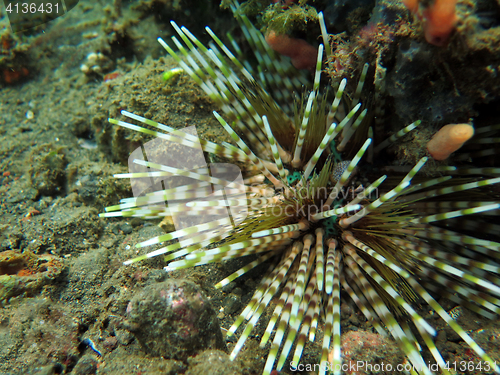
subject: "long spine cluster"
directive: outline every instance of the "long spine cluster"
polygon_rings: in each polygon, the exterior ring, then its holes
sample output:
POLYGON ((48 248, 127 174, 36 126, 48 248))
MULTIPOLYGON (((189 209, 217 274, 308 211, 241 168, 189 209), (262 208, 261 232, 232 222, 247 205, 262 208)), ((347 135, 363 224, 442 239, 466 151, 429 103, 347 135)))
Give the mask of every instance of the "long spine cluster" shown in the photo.
MULTIPOLYGON (((231 336, 244 324, 243 330, 230 356, 235 359, 271 301, 276 300, 273 313, 261 340, 261 347, 270 342, 270 350, 264 369, 266 375, 283 368, 294 344, 293 362, 299 363, 306 342, 314 340, 323 309, 324 331, 320 363, 325 365, 332 349, 334 366, 341 364, 340 317, 341 293, 348 295, 381 335, 391 335, 405 352, 410 362, 426 374, 431 373, 418 349, 418 342, 408 324, 397 319, 395 311, 407 316, 438 364, 444 367, 444 361, 433 342, 435 331, 413 308, 408 293, 419 296, 484 360, 493 365, 491 359, 429 294, 428 290, 436 291, 436 284, 447 285, 450 298, 485 316, 494 316, 500 312, 500 243, 463 234, 439 227, 432 223, 499 211, 500 205, 494 201, 477 201, 472 208, 452 200, 436 203, 429 199, 499 184, 499 177, 472 182, 451 183, 454 175, 481 173, 499 176, 499 169, 442 169, 446 176, 411 184, 428 159, 423 158, 394 186, 377 197, 371 198, 388 176, 383 175, 349 201, 340 198, 366 152, 370 158, 421 124, 416 121, 374 147, 368 136, 338 179, 330 183, 332 153, 345 150, 367 116, 361 96, 369 65, 364 67, 350 106, 342 103, 347 81, 342 79, 331 105, 327 105, 319 86, 323 46, 319 50, 313 87, 295 121, 290 103, 293 91, 298 92, 306 80, 267 47, 263 37, 245 16, 238 16, 244 34, 253 48, 263 73, 257 76, 248 63, 242 62, 241 51, 231 37, 236 57, 213 32, 207 28, 215 43, 209 49, 185 28, 172 24, 182 41, 172 38, 182 57, 159 38, 160 43, 182 68, 223 111, 214 115, 238 146, 212 143, 125 111, 123 115, 156 130, 112 119, 111 123, 222 157, 247 164, 259 175, 248 177, 246 181, 259 181, 261 186, 240 185, 228 176, 215 176, 202 169, 188 171, 138 159, 135 163, 149 168, 148 172, 121 174, 119 178, 137 178, 179 175, 189 179, 189 183, 125 200, 109 208, 103 216, 134 216, 152 218, 180 214, 187 216, 216 216, 212 220, 183 228, 138 244, 138 248, 178 241, 126 262, 131 263, 165 253, 169 271, 250 255, 255 259, 215 285, 221 288, 264 262, 274 259, 273 265, 264 277, 249 303, 228 331, 231 336), (274 212, 291 202, 317 209, 309 214, 274 212), (428 241, 433 240, 457 250, 455 255, 434 248, 428 241), (207 198, 211 185, 219 186, 226 193, 207 198), (329 193, 318 199, 313 192, 323 188, 329 193), (404 281, 412 291, 395 286, 404 281), (229 208, 233 214, 231 218, 221 217, 229 208), (287 139, 286 134, 295 133, 295 139, 287 139), (329 225, 334 227, 334 235, 326 229, 329 225), (294 173, 300 176, 296 181, 291 178, 294 173), (413 210, 419 213, 397 214, 413 210), (261 87, 270 88, 271 95, 261 87), (168 207, 160 206, 167 200, 168 207)), ((326 29, 322 24, 323 39, 327 40, 326 29)))

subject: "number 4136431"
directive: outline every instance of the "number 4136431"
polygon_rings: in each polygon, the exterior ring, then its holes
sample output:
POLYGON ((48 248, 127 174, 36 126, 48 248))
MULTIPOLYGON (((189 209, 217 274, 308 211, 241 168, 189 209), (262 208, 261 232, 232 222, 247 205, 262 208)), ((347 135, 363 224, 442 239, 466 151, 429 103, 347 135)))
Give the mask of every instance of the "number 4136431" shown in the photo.
POLYGON ((493 371, 496 367, 496 361, 491 364, 489 362, 481 361, 477 362, 471 361, 456 361, 452 362, 446 362, 445 369, 450 370, 463 372, 466 371, 486 371, 484 372, 493 371))
POLYGON ((46 3, 42 3, 38 4, 34 3, 9 3, 6 8, 6 10, 9 14, 13 12, 18 14, 23 13, 23 14, 32 13, 30 14, 39 13, 59 13, 59 5, 57 2, 53 3, 48 2, 46 3))

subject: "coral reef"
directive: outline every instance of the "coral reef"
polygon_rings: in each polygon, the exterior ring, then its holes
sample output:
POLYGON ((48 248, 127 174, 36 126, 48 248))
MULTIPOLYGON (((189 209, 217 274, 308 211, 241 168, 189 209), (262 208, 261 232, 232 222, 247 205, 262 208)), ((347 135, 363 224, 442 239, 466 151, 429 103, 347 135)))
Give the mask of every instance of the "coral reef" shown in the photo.
MULTIPOLYGON (((82 374, 166 374, 228 372, 246 374, 261 373, 272 344, 258 347, 280 298, 272 298, 237 357, 230 363, 228 354, 210 350, 195 353, 185 361, 150 356, 125 326, 129 302, 146 288, 169 279, 189 279, 207 296, 218 317, 230 351, 238 339, 225 334, 259 286, 271 263, 265 262, 218 290, 213 286, 252 260, 242 258, 164 273, 161 257, 125 266, 121 262, 143 253, 133 245, 175 231, 173 220, 132 218, 100 220, 97 213, 131 195, 129 179, 114 179, 112 175, 126 172, 129 153, 155 137, 110 126, 107 117, 130 122, 119 112, 124 109, 178 129, 195 124, 201 139, 219 143, 232 141, 211 113, 219 108, 184 71, 163 82, 162 75, 177 66, 156 41, 157 36, 167 39, 176 34, 168 22, 173 19, 188 27, 205 46, 211 38, 204 28, 208 23, 230 49, 241 46, 241 60, 254 67, 256 60, 229 11, 219 11, 219 0, 142 0, 103 2, 82 0, 64 16, 25 32, 12 33, 3 7, 0 11, 0 197, 0 253, 2 257, 0 325, 0 373, 13 375, 82 374), (90 53, 104 56, 106 74, 85 74, 80 70, 90 53), (53 278, 43 272, 43 266, 60 261, 62 272, 53 278), (20 269, 20 261, 33 267, 20 269)), ((450 123, 474 123, 475 135, 445 161, 429 160, 411 182, 417 184, 435 174, 467 183, 497 177, 499 147, 493 140, 498 137, 500 9, 496 0, 459 1, 456 6, 457 22, 446 46, 438 47, 425 41, 424 21, 409 12, 401 1, 341 0, 289 1, 253 0, 242 2, 253 23, 263 30, 276 30, 317 47, 321 40, 316 13, 323 11, 330 43, 323 68, 333 78, 328 103, 344 77, 349 78, 339 108, 349 108, 365 63, 369 63, 360 100, 367 113, 364 121, 339 155, 345 159, 351 147, 356 151, 367 136, 362 129, 365 122, 372 122, 374 146, 419 118, 420 126, 374 156, 372 165, 369 146, 351 181, 353 191, 362 184, 365 188, 381 174, 390 175, 384 183, 393 187, 404 174, 403 170, 425 156, 427 144, 437 130, 450 123)), ((484 309, 471 313, 470 305, 458 306, 456 290, 438 302, 493 359, 499 361, 499 323, 484 309)), ((480 358, 460 336, 422 301, 414 301, 418 312, 436 331, 433 341, 445 361, 480 362, 480 358)), ((498 188, 494 185, 441 197, 421 202, 421 211, 451 203, 456 211, 498 198, 498 188)), ((442 229, 459 228, 458 233, 492 239, 498 231, 497 211, 489 215, 473 215, 465 222, 457 218, 442 221, 442 229)), ((372 324, 341 289, 340 323, 342 336, 354 330, 374 333, 372 324)), ((321 354, 321 340, 327 327, 319 318, 314 342, 306 342, 300 363, 315 365, 321 354)), ((291 110, 312 87, 306 71, 300 78, 304 86, 286 100, 291 110)), ((478 255, 476 260, 491 264, 495 253, 478 255)), ((319 91, 326 91, 330 81, 323 70, 319 91)), ((208 163, 219 163, 228 159, 206 153, 208 163)), ((432 356, 420 340, 424 361, 432 361, 432 356)), ((286 362, 280 373, 296 374, 286 362)), ((271 77, 267 68, 251 75, 271 77)), ((334 168, 338 178, 344 170, 341 165, 334 168)), ((246 172, 251 163, 237 164, 246 172)), ((150 250, 174 244, 174 239, 150 250)), ((487 373, 484 367, 472 373, 487 373)), ((297 173, 289 176, 297 183, 297 173)), ((435 246, 442 241, 429 239, 435 246)), ((264 159, 273 161, 271 152, 264 159)), ((444 288, 431 295, 442 295, 444 288)))
MULTIPOLYGON (((399 124, 422 120, 423 126, 433 133, 442 126, 452 123, 465 123, 478 115, 477 105, 492 103, 500 94, 500 75, 497 68, 499 52, 497 43, 500 27, 498 23, 500 11, 493 0, 485 0, 455 5, 455 1, 417 2, 407 3, 413 12, 417 12, 422 20, 411 15, 403 3, 382 0, 375 3, 367 1, 349 2, 348 6, 341 2, 317 2, 313 5, 316 11, 323 11, 330 36, 331 54, 327 53, 328 61, 327 71, 336 87, 343 77, 356 78, 366 62, 375 68, 374 83, 383 85, 375 100, 379 108, 378 119, 385 122, 388 129, 397 132, 399 124), (443 32, 439 44, 448 43, 438 48, 424 40, 443 32), (342 13, 346 22, 334 22, 342 13), (439 30, 439 25, 444 25, 445 30, 439 30)), ((302 2, 287 6, 262 2, 243 2, 241 12, 251 15, 261 12, 262 16, 257 19, 263 30, 278 30, 294 38, 298 37, 314 45, 318 31, 304 14, 311 14, 310 5, 302 2), (286 27, 279 29, 273 22, 286 27)))

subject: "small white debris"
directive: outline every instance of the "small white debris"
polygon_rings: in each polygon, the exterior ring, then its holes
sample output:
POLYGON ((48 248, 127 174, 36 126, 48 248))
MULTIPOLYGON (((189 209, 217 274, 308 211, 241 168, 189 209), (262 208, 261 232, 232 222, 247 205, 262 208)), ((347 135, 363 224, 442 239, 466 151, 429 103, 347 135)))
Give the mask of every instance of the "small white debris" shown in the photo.
POLYGON ((93 39, 99 36, 98 32, 93 31, 95 32, 91 32, 83 33, 82 36, 84 39, 93 39))
POLYGON ((98 59, 98 54, 94 52, 87 54, 87 61, 90 63, 95 63, 98 59))
POLYGON ((88 74, 90 73, 90 69, 86 64, 82 64, 80 67, 80 69, 84 74, 88 74))
POLYGON ((97 144, 88 140, 82 139, 78 139, 78 143, 80 146, 81 147, 85 149, 95 149, 97 148, 97 144))
POLYGON ((105 73, 114 69, 115 63, 109 58, 100 52, 92 52, 87 55, 86 60, 83 64, 80 65, 80 69, 84 74, 89 75, 94 74, 101 75, 105 73))

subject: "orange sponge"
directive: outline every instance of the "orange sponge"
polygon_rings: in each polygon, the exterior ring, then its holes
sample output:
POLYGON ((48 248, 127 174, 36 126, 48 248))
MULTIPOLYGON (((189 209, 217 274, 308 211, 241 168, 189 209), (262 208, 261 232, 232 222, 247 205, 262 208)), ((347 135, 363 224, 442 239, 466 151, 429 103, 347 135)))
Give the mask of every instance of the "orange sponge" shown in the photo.
POLYGON ((459 149, 462 145, 474 135, 474 129, 472 125, 468 124, 450 124, 441 128, 432 138, 427 145, 427 149, 430 155, 436 160, 445 160, 454 152, 459 149))
POLYGON ((279 35, 273 30, 271 30, 266 34, 265 39, 269 46, 275 51, 285 56, 290 57, 293 65, 296 69, 305 69, 314 70, 317 59, 317 49, 304 40, 291 37, 285 34, 279 35))
POLYGON ((402 0, 405 6, 421 20, 423 20, 423 25, 425 33, 425 37, 428 43, 438 46, 443 46, 447 44, 450 36, 454 30, 457 22, 456 9, 457 0, 434 0, 430 2, 426 1, 416 0, 402 0))
POLYGON ((423 13, 425 37, 428 42, 438 46, 442 46, 446 44, 455 27, 457 20, 455 7, 456 7, 457 0, 435 0, 434 3, 424 10, 423 13))
POLYGON ((413 13, 417 13, 418 11, 419 4, 419 0, 403 0, 404 5, 413 13))

